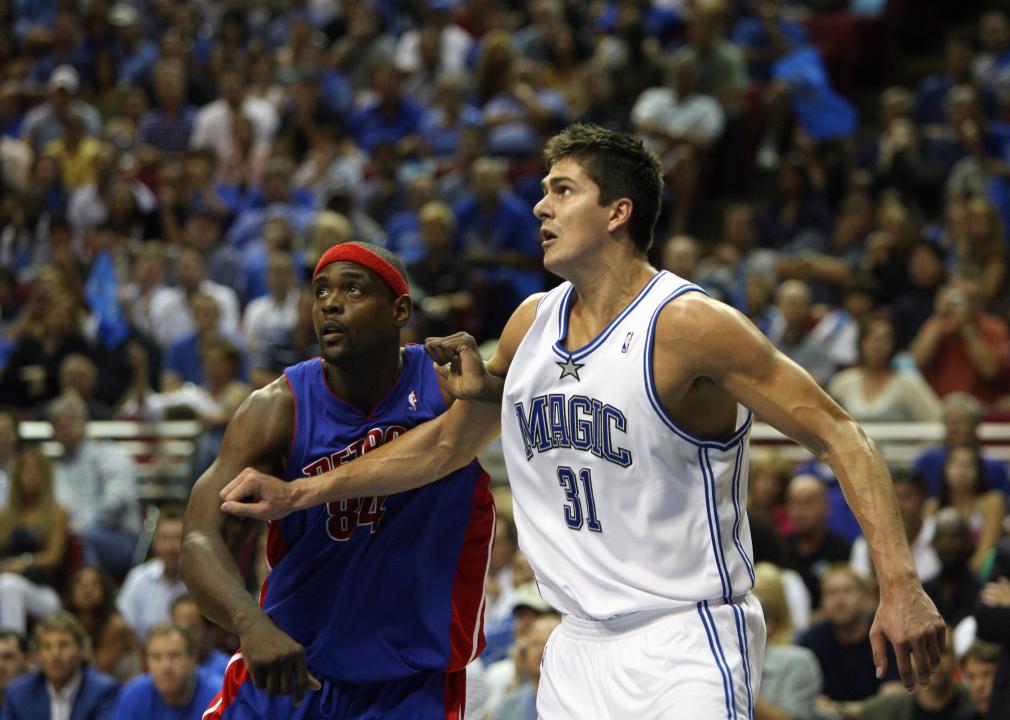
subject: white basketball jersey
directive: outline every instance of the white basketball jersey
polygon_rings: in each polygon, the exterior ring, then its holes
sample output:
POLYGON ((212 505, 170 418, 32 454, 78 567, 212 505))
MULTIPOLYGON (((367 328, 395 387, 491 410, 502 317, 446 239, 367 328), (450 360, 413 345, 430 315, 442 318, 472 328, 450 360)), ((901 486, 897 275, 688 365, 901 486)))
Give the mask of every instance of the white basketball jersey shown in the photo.
POLYGON ((521 550, 529 559, 544 598, 562 613, 600 620, 642 611, 660 610, 746 594, 753 585, 752 545, 746 511, 750 411, 739 406, 736 432, 725 442, 698 438, 677 425, 664 411, 656 395, 652 369, 653 335, 660 310, 680 295, 701 289, 666 271, 655 275, 627 308, 589 344, 570 353, 564 346, 574 289, 568 282, 549 292, 539 303, 533 323, 519 347, 506 377, 502 413, 502 438, 521 550))

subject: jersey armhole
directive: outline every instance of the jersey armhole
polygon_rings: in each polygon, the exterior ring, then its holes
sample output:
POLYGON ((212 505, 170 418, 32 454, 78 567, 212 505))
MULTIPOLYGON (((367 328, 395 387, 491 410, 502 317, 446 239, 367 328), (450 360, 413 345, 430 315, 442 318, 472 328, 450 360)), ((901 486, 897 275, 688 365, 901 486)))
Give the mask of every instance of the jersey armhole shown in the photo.
POLYGON ((726 440, 722 441, 696 436, 679 425, 668 413, 662 403, 655 382, 653 360, 656 328, 660 314, 669 303, 689 292, 699 292, 708 296, 704 289, 694 284, 680 287, 661 301, 653 313, 647 329, 643 363, 646 393, 651 406, 667 428, 682 439, 702 448, 711 448, 723 451, 730 449, 746 437, 752 423, 752 414, 748 408, 745 415, 732 435, 726 440))

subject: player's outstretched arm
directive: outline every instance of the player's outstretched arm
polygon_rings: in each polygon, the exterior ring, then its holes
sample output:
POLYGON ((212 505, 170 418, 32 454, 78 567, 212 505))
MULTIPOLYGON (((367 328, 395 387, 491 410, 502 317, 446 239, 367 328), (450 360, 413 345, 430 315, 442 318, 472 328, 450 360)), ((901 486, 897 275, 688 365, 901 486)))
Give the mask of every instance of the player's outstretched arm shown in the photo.
POLYGON ((272 694, 292 694, 296 705, 300 703, 307 689, 319 689, 319 683, 308 674, 303 647, 274 625, 247 590, 233 556, 255 525, 252 521, 223 515, 219 507, 218 492, 246 465, 271 470, 286 452, 293 419, 293 402, 287 384, 282 380, 253 393, 240 407, 228 427, 217 459, 195 484, 186 513, 180 574, 205 616, 240 637, 244 658, 256 687, 272 694))
POLYGON ((439 369, 441 388, 448 402, 458 398, 441 416, 414 428, 392 441, 346 464, 320 475, 285 483, 253 466, 243 470, 220 491, 221 511, 237 516, 267 520, 279 519, 297 510, 343 499, 395 494, 426 485, 466 465, 500 432, 500 405, 503 380, 519 345, 532 323, 540 295, 534 295, 523 302, 507 323, 494 355, 485 366, 480 360, 473 338, 462 333, 446 338, 430 338, 425 344, 439 369))
POLYGON ((887 670, 885 635, 894 644, 899 672, 906 687, 925 682, 940 660, 946 626, 920 584, 901 521, 891 478, 877 446, 853 420, 800 367, 776 350, 752 323, 731 307, 699 295, 680 298, 663 311, 657 332, 657 356, 678 357, 695 377, 710 379, 766 421, 831 465, 841 484, 846 500, 857 516, 870 548, 881 589, 881 601, 870 634, 878 677, 887 670))

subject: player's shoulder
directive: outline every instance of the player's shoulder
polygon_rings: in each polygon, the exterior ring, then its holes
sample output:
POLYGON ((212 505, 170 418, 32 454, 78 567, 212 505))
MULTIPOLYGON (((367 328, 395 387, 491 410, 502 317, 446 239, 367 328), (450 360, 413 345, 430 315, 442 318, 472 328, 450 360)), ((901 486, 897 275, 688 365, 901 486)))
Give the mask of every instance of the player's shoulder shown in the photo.
POLYGON ((684 287, 666 298, 657 318, 656 329, 657 340, 662 341, 666 339, 683 340, 687 336, 694 337, 702 333, 709 333, 716 328, 723 329, 731 328, 739 322, 739 313, 732 307, 715 299, 693 287, 684 287))
POLYGON ((234 421, 253 424, 268 429, 277 424, 285 425, 291 422, 295 406, 295 399, 290 385, 286 376, 282 375, 261 388, 254 390, 242 403, 236 412, 234 421))

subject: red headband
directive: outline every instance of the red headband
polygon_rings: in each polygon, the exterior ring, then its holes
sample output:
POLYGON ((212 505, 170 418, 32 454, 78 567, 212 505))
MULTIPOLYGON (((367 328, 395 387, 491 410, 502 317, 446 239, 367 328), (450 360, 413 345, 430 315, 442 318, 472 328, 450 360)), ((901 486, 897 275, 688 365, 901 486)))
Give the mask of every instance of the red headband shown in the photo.
POLYGON ((360 245, 349 243, 343 243, 329 248, 321 257, 313 273, 313 280, 324 267, 335 262, 346 261, 362 266, 372 271, 386 284, 396 297, 409 294, 409 287, 403 275, 389 262, 376 253, 360 245))

